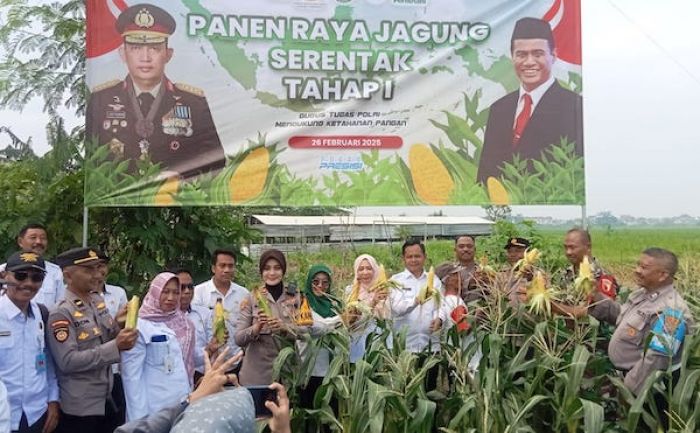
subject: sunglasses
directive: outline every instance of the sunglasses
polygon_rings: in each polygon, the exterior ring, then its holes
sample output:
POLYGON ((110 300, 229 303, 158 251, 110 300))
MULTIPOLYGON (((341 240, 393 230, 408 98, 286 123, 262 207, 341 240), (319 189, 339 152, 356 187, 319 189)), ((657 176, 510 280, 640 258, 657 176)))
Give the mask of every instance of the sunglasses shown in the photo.
POLYGON ((28 278, 30 278, 32 282, 38 283, 43 282, 45 277, 45 273, 41 272, 36 272, 18 271, 14 271, 14 278, 18 281, 24 281, 28 278))
POLYGON ((325 280, 323 281, 314 279, 313 281, 312 279, 312 285, 321 287, 326 288, 330 287, 330 281, 325 280))
POLYGON ((194 288, 194 284, 192 283, 188 283, 190 284, 180 284, 181 290, 189 289, 193 289, 194 288))

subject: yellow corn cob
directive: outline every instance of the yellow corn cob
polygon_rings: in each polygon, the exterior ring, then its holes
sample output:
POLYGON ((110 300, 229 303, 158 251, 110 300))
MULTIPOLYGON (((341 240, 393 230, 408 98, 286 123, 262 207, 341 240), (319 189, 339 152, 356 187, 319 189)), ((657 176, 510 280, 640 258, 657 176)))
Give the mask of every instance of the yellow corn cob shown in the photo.
POLYGON ((273 317, 273 314, 266 297, 261 288, 255 289, 255 296, 258 307, 265 315, 269 318, 273 317))
POLYGON ((532 281, 527 289, 527 295, 528 299, 529 311, 538 314, 546 314, 548 317, 551 313, 551 302, 553 298, 553 292, 546 287, 544 276, 541 271, 537 271, 532 281))
POLYGON ((302 301, 296 321, 297 326, 313 326, 313 321, 311 309, 309 305, 306 297, 303 297, 302 301))
POLYGON ((386 272, 385 268, 383 264, 380 264, 378 272, 377 284, 382 284, 386 282, 387 280, 386 272))
POLYGON ((510 203, 508 194, 504 186, 499 180, 494 177, 487 177, 487 188, 488 194, 492 204, 497 205, 507 205, 510 203))
POLYGON ((480 261, 479 270, 485 274, 492 277, 496 275, 496 272, 494 268, 488 264, 488 257, 483 255, 480 259, 480 261))
POLYGON ((177 194, 180 182, 178 177, 169 177, 160 187, 156 193, 154 197, 154 204, 157 206, 171 206, 175 204, 175 200, 173 197, 177 194))
POLYGON ((527 250, 524 255, 524 264, 528 266, 530 266, 534 265, 538 261, 540 257, 540 253, 538 249, 536 248, 531 249, 533 250, 527 250))
POLYGON ((431 297, 435 295, 434 280, 435 272, 434 274, 434 269, 431 265, 427 277, 427 281, 425 286, 421 288, 418 295, 419 301, 421 304, 427 301, 431 297))
POLYGON ((445 166, 429 147, 424 144, 414 144, 409 151, 409 163, 412 180, 418 196, 423 201, 428 204, 435 205, 442 205, 447 204, 450 196, 454 188, 454 182, 445 166))
POLYGON ((355 279, 351 290, 348 298, 346 302, 346 304, 352 304, 358 301, 359 299, 359 295, 360 287, 359 283, 360 282, 355 279))
POLYGON ((219 344, 224 344, 226 339, 226 323, 225 325, 226 318, 226 314, 221 298, 219 298, 215 304, 214 313, 213 332, 216 339, 219 344))
POLYGON ((263 192, 268 174, 270 154, 266 147, 261 146, 248 154, 239 165, 229 180, 229 190, 231 203, 236 204, 243 203, 255 198, 263 192))
POLYGON ((584 256, 583 260, 579 266, 579 272, 577 277, 574 282, 574 287, 580 297, 585 297, 590 295, 593 290, 594 286, 594 277, 592 267, 588 258, 588 256, 584 256))
POLYGON ((127 308, 127 314, 126 318, 125 329, 135 329, 137 325, 137 319, 139 307, 139 296, 134 295, 128 303, 127 308))

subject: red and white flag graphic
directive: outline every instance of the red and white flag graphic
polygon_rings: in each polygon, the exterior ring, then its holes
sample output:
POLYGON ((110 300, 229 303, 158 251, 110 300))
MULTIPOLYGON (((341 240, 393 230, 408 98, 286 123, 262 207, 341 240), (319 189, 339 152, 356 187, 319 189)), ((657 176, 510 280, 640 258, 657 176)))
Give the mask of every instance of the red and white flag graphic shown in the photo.
POLYGON ((118 48, 122 42, 122 37, 117 31, 115 27, 116 20, 120 13, 128 7, 124 0, 88 0, 86 6, 87 17, 86 46, 86 57, 89 59, 101 56, 110 52, 118 48))
POLYGON ((558 59, 567 63, 580 66, 582 62, 581 36, 581 0, 555 0, 552 6, 545 14, 542 19, 550 23, 554 36, 558 59))

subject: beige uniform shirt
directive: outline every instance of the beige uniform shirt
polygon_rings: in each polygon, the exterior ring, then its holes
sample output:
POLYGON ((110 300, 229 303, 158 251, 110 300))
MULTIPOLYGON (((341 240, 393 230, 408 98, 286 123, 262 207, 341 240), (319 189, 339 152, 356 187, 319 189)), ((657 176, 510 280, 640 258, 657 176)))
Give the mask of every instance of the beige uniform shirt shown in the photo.
POLYGON ((656 370, 662 370, 668 368, 669 362, 676 363, 680 361, 682 348, 672 357, 652 349, 645 350, 649 340, 648 336, 653 326, 665 309, 669 308, 682 311, 684 317, 686 321, 687 330, 686 334, 690 334, 693 323, 693 319, 686 303, 671 284, 654 291, 648 291, 642 288, 632 293, 625 304, 621 306, 616 328, 610 342, 608 350, 611 361, 620 370, 627 371, 624 382, 629 389, 638 394, 648 376, 656 370))
POLYGON ((112 380, 111 364, 121 361, 115 338, 120 328, 111 315, 103 298, 97 294, 92 294, 90 302, 86 303, 68 289, 62 302, 50 313, 47 340, 57 368, 57 376, 59 385, 61 409, 68 414, 78 416, 103 416, 105 412, 105 403, 111 392, 112 380))
POLYGON ((235 337, 235 343, 245 351, 239 376, 240 385, 266 385, 271 383, 273 364, 286 339, 291 345, 301 332, 308 332, 308 328, 297 327, 295 321, 301 300, 299 293, 289 293, 286 289, 275 303, 271 294, 266 293, 267 299, 274 316, 280 318, 288 331, 277 334, 271 334, 264 326, 259 335, 255 335, 252 328, 257 322, 260 311, 253 292, 249 293, 240 303, 240 310, 235 337))

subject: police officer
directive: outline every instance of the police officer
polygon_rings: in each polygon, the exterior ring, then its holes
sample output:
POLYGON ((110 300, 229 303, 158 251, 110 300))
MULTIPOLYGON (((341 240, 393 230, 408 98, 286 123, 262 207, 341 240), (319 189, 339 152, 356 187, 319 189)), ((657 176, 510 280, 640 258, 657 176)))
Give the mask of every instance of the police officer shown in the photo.
POLYGON ((624 374, 624 383, 635 395, 639 394, 647 378, 656 370, 665 370, 670 364, 679 368, 684 337, 689 333, 694 321, 687 305, 672 283, 678 268, 678 259, 672 252, 659 248, 650 248, 642 252, 634 273, 635 279, 640 289, 632 293, 625 304, 617 307, 618 315, 612 314, 618 323, 609 345, 608 351, 611 362, 624 374))
POLYGON ((59 417, 59 392, 53 362, 46 347, 45 332, 45 322, 48 312, 45 306, 37 304, 34 299, 39 290, 46 275, 45 261, 38 254, 31 252, 17 252, 7 259, 7 291, 5 296, 0 297, 0 376, 7 387, 11 414, 11 431, 16 432, 52 432, 56 427, 59 417))
POLYGON ((135 172, 139 160, 148 160, 159 165, 164 172, 177 172, 185 178, 224 167, 225 157, 203 90, 184 84, 171 82, 165 75, 165 66, 173 56, 174 50, 168 46, 168 37, 175 31, 176 23, 170 14, 157 6, 146 4, 138 4, 128 8, 121 13, 116 23, 116 30, 122 35, 124 44, 118 51, 129 72, 125 79, 108 82, 94 88, 88 104, 86 125, 89 138, 95 139, 98 146, 108 145, 111 158, 119 160, 125 159, 132 161, 130 168, 135 172))
POLYGON ((99 282, 100 260, 95 250, 88 248, 74 248, 59 255, 56 259, 63 272, 67 286, 66 297, 49 316, 47 340, 56 363, 61 402, 62 418, 59 428, 59 432, 112 432, 116 426, 114 421, 115 409, 111 398, 112 376, 111 365, 120 361, 120 351, 132 349, 138 335, 135 330, 121 330, 111 315, 102 297, 95 293, 99 282))
POLYGON ((585 257, 589 260, 596 283, 596 289, 589 305, 579 306, 569 306, 559 303, 553 303, 554 311, 575 317, 579 317, 589 314, 600 321, 606 322, 610 325, 614 325, 616 320, 612 317, 616 314, 614 302, 619 286, 614 276, 606 272, 596 259, 592 255, 592 243, 590 234, 587 230, 580 228, 572 228, 566 233, 563 245, 565 254, 570 264, 560 277, 562 286, 572 286, 578 274, 580 266, 585 257))
POLYGON ((529 240, 521 237, 513 237, 509 239, 504 248, 506 251, 506 258, 507 262, 511 269, 518 261, 524 258, 524 254, 527 249, 530 245, 529 240))

